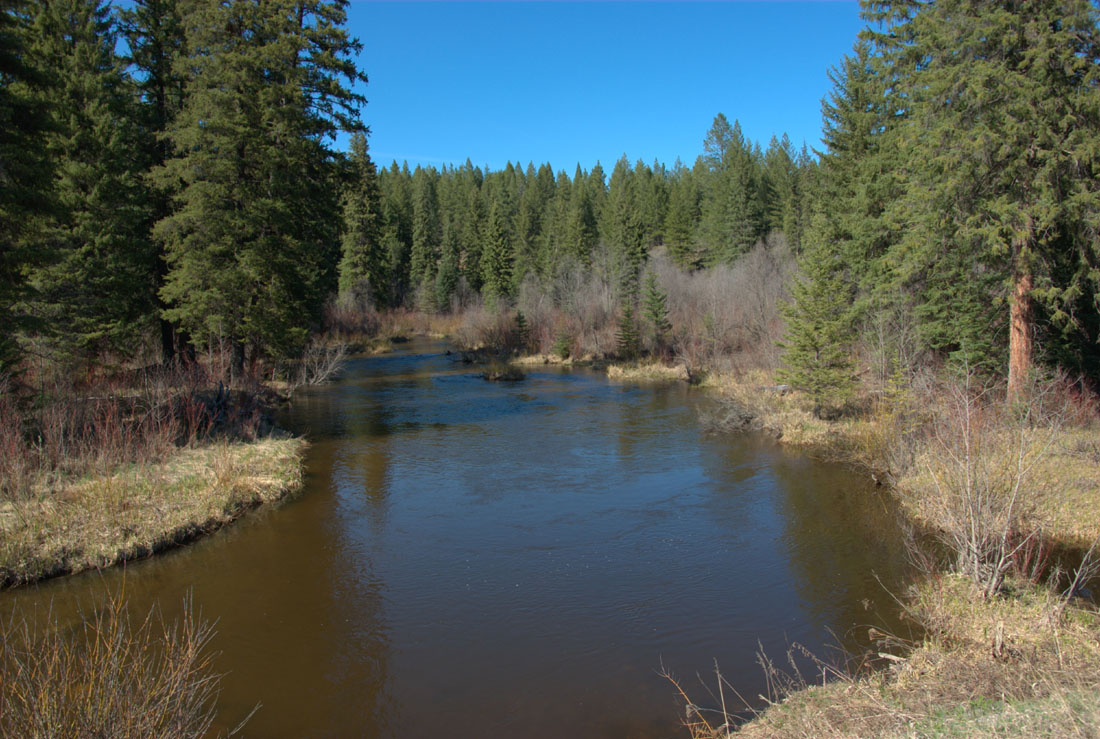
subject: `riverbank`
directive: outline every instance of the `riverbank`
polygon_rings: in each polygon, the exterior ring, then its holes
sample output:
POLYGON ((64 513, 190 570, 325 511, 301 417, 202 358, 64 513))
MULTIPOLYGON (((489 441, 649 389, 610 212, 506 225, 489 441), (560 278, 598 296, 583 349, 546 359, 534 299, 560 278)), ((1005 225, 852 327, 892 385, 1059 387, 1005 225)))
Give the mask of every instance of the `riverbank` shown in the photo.
MULTIPOLYGON (((929 531, 974 523, 1026 543, 1027 531, 1035 534, 1033 545, 1007 547, 1012 560, 992 595, 963 574, 943 574, 952 564, 924 560, 932 572, 897 597, 926 634, 920 642, 907 644, 885 635, 873 669, 839 669, 817 662, 808 681, 774 655, 761 656, 773 690, 768 706, 733 732, 747 737, 967 737, 1094 736, 1100 728, 1100 620, 1096 608, 1061 591, 1066 580, 1053 571, 1050 548, 1082 551, 1100 536, 1100 435, 1093 410, 1052 385, 1038 388, 1028 401, 1004 412, 1005 403, 985 400, 970 387, 891 388, 836 419, 819 418, 809 397, 780 384, 767 372, 737 375, 708 374, 698 383, 719 395, 722 409, 709 423, 721 430, 758 430, 819 456, 863 466, 878 480, 891 486, 909 520, 929 531), (986 508, 979 518, 960 519, 960 511, 977 503, 986 508)), ((689 725, 695 738, 728 736, 735 721, 705 713, 693 713, 689 725)), ((676 378, 673 370, 654 364, 611 365, 608 376, 624 379, 676 378)))
MULTIPOLYGON (((889 667, 854 676, 846 671, 828 671, 823 684, 821 671, 808 682, 773 667, 772 684, 782 686, 771 704, 733 734, 747 738, 804 739, 823 737, 995 737, 1006 738, 1095 736, 1100 723, 1100 622, 1095 611, 1068 606, 1049 589, 1018 584, 996 599, 988 600, 964 577, 952 575, 930 578, 914 588, 907 605, 928 628, 924 639, 900 655, 885 660, 889 667)), ((694 737, 730 736, 711 719, 693 726, 694 737)))
POLYGON ((112 566, 180 545, 222 527, 255 507, 277 501, 302 488, 302 463, 306 442, 299 438, 271 436, 253 441, 219 441, 177 449, 159 461, 118 465, 101 474, 88 474, 58 480, 36 489, 32 494, 0 504, 0 586, 22 585, 55 576, 112 566))

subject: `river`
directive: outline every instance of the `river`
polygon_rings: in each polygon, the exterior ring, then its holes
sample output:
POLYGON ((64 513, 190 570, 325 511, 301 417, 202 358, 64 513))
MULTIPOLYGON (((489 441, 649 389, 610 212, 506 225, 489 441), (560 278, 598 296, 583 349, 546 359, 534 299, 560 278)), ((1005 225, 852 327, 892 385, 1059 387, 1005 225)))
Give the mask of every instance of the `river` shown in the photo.
POLYGON ((189 591, 204 617, 217 620, 217 667, 224 672, 218 724, 232 727, 258 702, 263 705, 242 732, 249 737, 683 737, 679 697, 658 671, 668 669, 703 703, 712 702, 695 674, 713 674, 715 660, 735 690, 752 699, 765 690, 763 674, 755 662, 759 648, 781 663, 793 642, 828 658, 835 643, 856 649, 865 644, 868 627, 903 630, 890 590, 899 589, 905 562, 889 497, 857 470, 813 460, 759 435, 708 435, 697 418, 714 399, 682 384, 657 386, 618 384, 593 371, 535 367, 518 383, 488 383, 438 342, 417 340, 388 355, 352 359, 338 382, 300 394, 280 421, 311 440, 304 493, 184 548, 113 571, 66 578, 2 595, 1 608, 51 605, 65 619, 120 586, 138 610, 157 602, 171 615, 189 591))

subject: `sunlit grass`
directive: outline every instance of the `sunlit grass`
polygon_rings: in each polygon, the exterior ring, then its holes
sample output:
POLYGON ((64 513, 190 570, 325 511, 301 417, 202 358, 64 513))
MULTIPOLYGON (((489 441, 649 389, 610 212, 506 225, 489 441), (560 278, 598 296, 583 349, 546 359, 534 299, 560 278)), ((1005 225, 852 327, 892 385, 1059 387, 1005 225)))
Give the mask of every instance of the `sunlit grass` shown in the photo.
POLYGON ((301 458, 306 442, 296 438, 268 438, 250 442, 221 441, 202 446, 180 449, 162 462, 122 465, 107 474, 84 476, 37 489, 33 495, 0 503, 0 581, 8 585, 30 582, 44 577, 104 567, 151 554, 222 526, 256 505, 271 502, 299 489, 302 483, 301 458))

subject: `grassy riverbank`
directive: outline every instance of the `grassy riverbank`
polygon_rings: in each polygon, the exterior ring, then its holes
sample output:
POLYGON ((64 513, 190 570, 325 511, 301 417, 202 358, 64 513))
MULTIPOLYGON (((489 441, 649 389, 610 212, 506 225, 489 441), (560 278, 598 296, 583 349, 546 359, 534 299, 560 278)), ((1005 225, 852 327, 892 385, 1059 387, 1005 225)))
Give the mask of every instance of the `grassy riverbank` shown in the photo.
MULTIPOLYGON (((966 578, 953 575, 930 578, 914 588, 909 601, 913 614, 929 627, 926 638, 882 669, 854 677, 846 671, 831 671, 823 685, 820 672, 806 680, 773 667, 771 684, 779 686, 771 704, 737 732, 738 736, 801 739, 828 737, 1002 737, 1006 738, 1096 736, 1100 721, 1100 622, 1095 611, 1069 607, 1049 589, 1019 584, 995 599, 987 600, 966 578)), ((695 737, 727 735, 713 718, 694 726, 695 737)))
MULTIPOLYGON (((711 424, 721 430, 760 430, 816 455, 860 465, 881 482, 890 484, 909 519, 939 543, 939 559, 914 543, 913 554, 929 572, 907 592, 895 594, 926 635, 915 645, 884 637, 873 669, 834 668, 821 662, 807 671, 807 654, 795 660, 802 672, 771 654, 763 659, 772 689, 768 706, 734 732, 749 737, 974 737, 1097 736, 1100 726, 1100 614, 1065 591, 1070 573, 1057 573, 1051 547, 1084 550, 1100 536, 1100 439, 1094 403, 1051 380, 1012 404, 971 379, 894 385, 854 402, 846 412, 832 419, 819 418, 810 397, 779 384, 771 372, 705 375, 699 384, 713 389, 722 402, 711 424), (969 546, 982 552, 974 563, 963 556, 969 546)), ((657 364, 610 365, 609 376, 626 380, 673 379, 677 373, 657 364)), ((722 737, 730 733, 727 715, 702 711, 688 720, 694 737, 722 737)))
POLYGON ((220 441, 172 452, 162 462, 123 464, 103 474, 88 474, 56 482, 25 497, 0 503, 0 584, 9 585, 24 584, 48 577, 110 566, 175 546, 225 525, 251 508, 280 499, 302 487, 301 459, 306 443, 298 438, 269 438, 252 441, 220 441))

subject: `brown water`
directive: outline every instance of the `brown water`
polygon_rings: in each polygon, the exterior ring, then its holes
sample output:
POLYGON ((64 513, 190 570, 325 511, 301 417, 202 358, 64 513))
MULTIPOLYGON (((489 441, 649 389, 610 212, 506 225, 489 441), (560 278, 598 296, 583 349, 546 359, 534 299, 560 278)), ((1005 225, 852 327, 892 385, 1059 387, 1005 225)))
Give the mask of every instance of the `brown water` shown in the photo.
POLYGON ((342 381, 298 397, 282 422, 312 439, 305 493, 191 546, 108 574, 73 577, 2 595, 0 609, 45 604, 67 617, 122 585, 136 608, 158 602, 171 614, 189 590, 205 616, 217 620, 218 667, 224 671, 220 722, 232 726, 257 702, 264 704, 243 732, 250 737, 683 737, 677 695, 657 673, 663 664, 708 702, 694 675, 712 672, 715 660, 743 696, 756 696, 765 689, 755 658, 760 645, 779 662, 793 641, 827 656, 829 643, 859 647, 870 625, 898 629, 895 604, 877 578, 896 587, 903 563, 889 502, 861 475, 842 466, 820 463, 753 436, 708 436, 696 418, 710 398, 685 386, 647 387, 616 385, 597 373, 536 368, 520 384, 488 383, 433 342, 414 342, 396 354, 352 360, 342 381))

